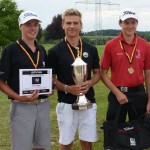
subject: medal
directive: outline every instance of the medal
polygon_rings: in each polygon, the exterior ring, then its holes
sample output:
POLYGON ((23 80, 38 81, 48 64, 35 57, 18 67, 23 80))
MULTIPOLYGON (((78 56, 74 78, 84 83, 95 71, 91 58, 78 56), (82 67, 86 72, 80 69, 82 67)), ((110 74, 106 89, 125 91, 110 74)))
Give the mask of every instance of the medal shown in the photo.
POLYGON ((133 67, 129 67, 128 70, 129 74, 133 74, 134 72, 134 68, 133 67))
MULTIPOLYGON (((128 60, 130 65, 133 63, 133 60, 136 49, 137 43, 137 37, 136 40, 133 50, 132 49, 132 53, 130 57, 129 55, 125 50, 121 41, 120 39, 120 44, 121 48, 124 52, 128 60)), ((128 72, 129 74, 133 74, 134 73, 134 69, 131 65, 128 69, 128 72)))

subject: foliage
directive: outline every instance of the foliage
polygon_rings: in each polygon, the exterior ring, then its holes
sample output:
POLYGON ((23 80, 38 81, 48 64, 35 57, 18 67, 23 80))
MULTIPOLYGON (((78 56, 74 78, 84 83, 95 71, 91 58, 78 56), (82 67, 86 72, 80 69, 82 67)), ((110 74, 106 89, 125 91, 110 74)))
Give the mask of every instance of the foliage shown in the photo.
POLYGON ((113 36, 86 36, 86 33, 83 37, 82 35, 82 39, 83 39, 91 44, 96 45, 105 45, 107 41, 111 40, 111 39, 115 37, 113 36))
POLYGON ((3 46, 11 42, 16 40, 20 35, 19 29, 18 26, 18 17, 20 13, 21 12, 17 10, 17 6, 16 3, 11 0, 0 0, 0 46, 3 46))
POLYGON ((46 30, 45 31, 45 40, 48 41, 51 39, 53 39, 54 40, 63 38, 65 34, 63 29, 62 28, 62 18, 60 14, 59 14, 55 16, 54 16, 51 24, 47 26, 46 30))
POLYGON ((40 41, 40 39, 41 39, 43 35, 42 36, 43 32, 41 25, 40 24, 39 31, 37 36, 37 40, 40 41))
POLYGON ((150 42, 150 32, 138 32, 137 34, 142 38, 150 42))
MULTIPOLYGON (((97 31, 92 31, 84 33, 84 36, 87 36, 85 37, 89 36, 94 38, 95 39, 91 41, 94 41, 94 44, 99 45, 103 45, 109 40, 113 38, 111 37, 118 36, 120 32, 120 30, 108 29, 107 30, 97 31), (104 37, 106 38, 103 38, 104 37)), ((148 31, 137 31, 137 34, 142 38, 150 42, 150 32, 148 31)))
POLYGON ((89 36, 115 36, 119 35, 120 31, 120 30, 109 29, 107 30, 103 30, 99 31, 101 30, 96 31, 92 31, 84 33, 84 35, 89 36))

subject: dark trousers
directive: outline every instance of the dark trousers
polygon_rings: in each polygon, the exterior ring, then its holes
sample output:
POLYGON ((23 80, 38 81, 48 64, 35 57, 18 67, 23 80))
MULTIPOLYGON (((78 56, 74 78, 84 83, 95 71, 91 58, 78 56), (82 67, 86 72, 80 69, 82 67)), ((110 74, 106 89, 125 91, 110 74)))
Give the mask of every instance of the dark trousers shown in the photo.
MULTIPOLYGON (((130 102, 123 105, 122 106, 120 115, 119 120, 119 122, 125 122, 126 120, 127 115, 128 113, 129 120, 134 120, 138 118, 136 117, 138 117, 145 113, 146 111, 146 109, 148 98, 144 88, 141 89, 141 90, 137 92, 133 92, 129 93, 130 92, 125 93, 128 98, 129 101, 130 102), (133 110, 132 105, 136 108, 136 110, 137 114, 135 114, 133 110), (131 106, 131 102, 132 104, 131 106)), ((108 108, 107 113, 106 120, 114 120, 115 117, 119 106, 120 105, 117 99, 116 98, 116 97, 111 91, 108 96, 108 108)))

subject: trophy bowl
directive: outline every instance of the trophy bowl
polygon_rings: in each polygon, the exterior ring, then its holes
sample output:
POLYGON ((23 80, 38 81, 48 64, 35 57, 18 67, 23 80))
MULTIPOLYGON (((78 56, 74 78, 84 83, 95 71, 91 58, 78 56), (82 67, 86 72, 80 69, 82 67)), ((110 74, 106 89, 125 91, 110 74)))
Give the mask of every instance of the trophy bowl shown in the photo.
MULTIPOLYGON (((87 79, 87 64, 79 57, 77 57, 72 65, 73 67, 73 79, 76 84, 78 84, 86 81, 87 79)), ((75 103, 73 103, 72 108, 73 109, 77 110, 81 110, 88 109, 92 107, 92 103, 87 99, 85 95, 81 93, 81 96, 77 96, 77 99, 75 103)))

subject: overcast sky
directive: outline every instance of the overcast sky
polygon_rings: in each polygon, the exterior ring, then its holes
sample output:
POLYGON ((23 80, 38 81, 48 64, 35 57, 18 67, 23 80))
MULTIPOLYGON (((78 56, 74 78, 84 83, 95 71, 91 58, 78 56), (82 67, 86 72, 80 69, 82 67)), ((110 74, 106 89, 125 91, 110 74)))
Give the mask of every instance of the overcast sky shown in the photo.
POLYGON ((136 9, 137 12, 139 17, 139 24, 137 30, 140 31, 150 31, 150 0, 108 0, 110 1, 105 0, 14 0, 17 4, 19 11, 20 9, 27 10, 31 10, 37 13, 42 21, 41 25, 43 29, 49 24, 51 23, 53 17, 59 14, 63 13, 64 10, 68 8, 76 8, 81 12, 83 16, 82 21, 83 19, 83 31, 92 31, 96 29, 120 29, 118 22, 119 11, 122 9, 127 8, 132 8, 136 9), (100 5, 81 3, 82 2, 92 3, 96 2, 100 2, 101 1, 102 4, 100 5), (99 13, 98 10, 102 10, 99 13), (114 4, 112 5, 107 5, 109 4, 114 4), (101 16, 99 17, 95 18, 97 17, 95 16, 101 16))

